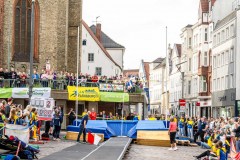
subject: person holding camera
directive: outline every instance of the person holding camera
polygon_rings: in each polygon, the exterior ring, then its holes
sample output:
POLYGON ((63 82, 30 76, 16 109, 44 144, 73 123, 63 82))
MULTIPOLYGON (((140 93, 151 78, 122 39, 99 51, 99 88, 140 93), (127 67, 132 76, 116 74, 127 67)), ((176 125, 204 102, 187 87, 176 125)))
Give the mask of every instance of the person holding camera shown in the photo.
POLYGON ((69 124, 69 125, 73 125, 73 121, 75 120, 76 116, 75 112, 74 112, 73 108, 71 108, 68 114, 69 124))

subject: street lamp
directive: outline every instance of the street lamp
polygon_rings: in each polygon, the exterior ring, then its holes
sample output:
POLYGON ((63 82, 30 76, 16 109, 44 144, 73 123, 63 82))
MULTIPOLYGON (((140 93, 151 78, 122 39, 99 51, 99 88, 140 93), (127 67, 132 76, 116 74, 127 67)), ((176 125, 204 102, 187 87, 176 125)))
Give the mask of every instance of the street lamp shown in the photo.
POLYGON ((32 0, 31 18, 31 45, 30 50, 31 48, 30 53, 30 70, 29 85, 29 105, 31 102, 31 100, 33 92, 33 76, 32 78, 33 72, 33 62, 34 46, 34 27, 35 15, 34 11, 35 12, 34 8, 35 4, 35 0, 32 0))

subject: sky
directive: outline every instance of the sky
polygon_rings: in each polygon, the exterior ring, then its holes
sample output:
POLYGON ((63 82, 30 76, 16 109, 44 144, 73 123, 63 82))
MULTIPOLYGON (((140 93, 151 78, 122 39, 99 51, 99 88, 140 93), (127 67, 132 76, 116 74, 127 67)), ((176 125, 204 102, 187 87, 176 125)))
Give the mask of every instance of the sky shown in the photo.
POLYGON ((142 59, 146 62, 151 62, 159 57, 165 57, 166 53, 166 25, 168 29, 167 43, 172 45, 175 43, 181 43, 180 35, 182 28, 189 24, 196 24, 198 17, 198 12, 199 0, 83 0, 83 20, 90 26, 95 23, 96 17, 101 16, 98 20, 102 25, 102 31, 104 32, 115 41, 126 48, 124 56, 124 69, 138 69, 142 59))

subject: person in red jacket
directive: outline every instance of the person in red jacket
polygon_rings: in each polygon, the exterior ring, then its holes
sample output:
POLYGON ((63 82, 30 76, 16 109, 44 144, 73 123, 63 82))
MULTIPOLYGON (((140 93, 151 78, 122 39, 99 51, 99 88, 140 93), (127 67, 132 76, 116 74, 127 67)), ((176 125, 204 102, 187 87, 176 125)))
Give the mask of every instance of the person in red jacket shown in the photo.
POLYGON ((92 110, 90 114, 90 119, 92 120, 96 120, 97 116, 97 114, 94 109, 93 107, 92 110))
POLYGON ((93 75, 91 79, 92 81, 93 82, 95 83, 98 82, 98 77, 95 73, 94 77, 93 75))

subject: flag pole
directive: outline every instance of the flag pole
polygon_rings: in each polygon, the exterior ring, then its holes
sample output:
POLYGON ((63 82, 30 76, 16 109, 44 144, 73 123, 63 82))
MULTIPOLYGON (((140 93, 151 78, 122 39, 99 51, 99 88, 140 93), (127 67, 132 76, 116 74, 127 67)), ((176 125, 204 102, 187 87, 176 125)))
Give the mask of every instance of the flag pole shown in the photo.
POLYGON ((166 25, 166 74, 165 72, 166 76, 166 106, 165 111, 166 115, 165 118, 166 124, 166 128, 168 128, 167 119, 167 112, 168 104, 167 106, 168 102, 168 93, 167 86, 168 86, 167 83, 168 83, 167 76, 167 71, 168 73, 167 68, 168 53, 168 43, 167 45, 168 41, 167 43, 168 34, 167 36, 168 30, 166 25))

